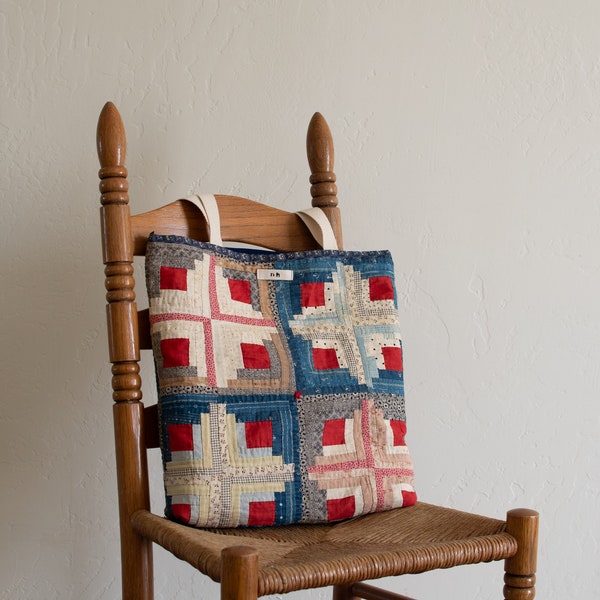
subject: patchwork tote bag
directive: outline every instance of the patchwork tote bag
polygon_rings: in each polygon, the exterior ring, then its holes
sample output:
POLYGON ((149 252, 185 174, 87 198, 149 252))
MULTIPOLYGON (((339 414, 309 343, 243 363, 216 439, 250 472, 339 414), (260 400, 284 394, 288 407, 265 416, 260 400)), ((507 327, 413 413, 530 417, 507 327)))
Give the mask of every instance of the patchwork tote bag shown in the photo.
POLYGON ((290 253, 224 248, 219 237, 219 216, 214 195, 190 198, 208 218, 211 235, 210 244, 175 236, 151 234, 147 247, 146 270, 152 341, 158 381, 160 429, 167 517, 196 527, 234 527, 329 522, 414 504, 413 468, 405 440, 406 429, 403 391, 403 364, 392 259, 389 251, 338 251, 329 221, 320 209, 310 209, 300 214, 325 249, 290 253))

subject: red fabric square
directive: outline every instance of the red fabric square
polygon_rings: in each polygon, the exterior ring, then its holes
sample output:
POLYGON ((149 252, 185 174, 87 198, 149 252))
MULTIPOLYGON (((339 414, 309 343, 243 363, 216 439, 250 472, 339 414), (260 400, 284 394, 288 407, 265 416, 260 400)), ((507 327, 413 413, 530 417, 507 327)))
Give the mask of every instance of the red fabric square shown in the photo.
POLYGON ((161 340, 160 345, 163 362, 163 368, 190 366, 189 353, 190 340, 187 338, 171 338, 161 340))
POLYGON ((394 446, 405 446, 405 437, 407 429, 405 422, 398 420, 390 420, 390 425, 392 429, 393 435, 393 442, 394 446))
POLYGON ((173 289, 187 291, 187 269, 174 267, 160 266, 160 283, 159 285, 160 289, 173 289))
POLYGON ((312 348, 314 366, 318 370, 336 369, 340 368, 335 349, 331 348, 312 348))
POLYGON ((231 298, 236 301, 242 302, 248 304, 252 304, 251 295, 251 287, 250 282, 246 280, 228 279, 228 283, 230 291, 231 298))
POLYGON ((355 513, 355 496, 350 496, 344 498, 327 500, 328 521, 337 521, 354 517, 355 513))
POLYGON ((181 522, 189 523, 191 518, 191 505, 187 504, 171 504, 171 510, 173 517, 181 522))
POLYGON ((247 343, 240 343, 244 368, 249 369, 270 369, 270 360, 267 349, 264 345, 247 343))
POLYGON ((193 433, 192 424, 170 424, 167 426, 169 441, 169 447, 172 452, 185 451, 193 451, 194 447, 193 433))
POLYGON ((382 347, 382 352, 384 361, 385 369, 392 371, 403 371, 403 360, 402 349, 398 347, 382 347))
POLYGON ((325 305, 324 282, 316 282, 314 283, 301 283, 301 307, 316 307, 325 305))
POLYGON ((272 429, 272 421, 266 420, 267 421, 249 422, 245 423, 246 447, 249 448, 268 448, 272 447, 273 436, 272 429))
POLYGON ((333 419, 331 420, 326 420, 324 424, 323 434, 322 438, 323 446, 345 444, 345 419, 333 419))
POLYGON ((394 300, 394 291, 392 279, 388 276, 377 276, 369 279, 369 287, 370 299, 371 301, 382 300, 394 300))
POLYGON ((417 500, 417 496, 415 492, 413 491, 408 491, 404 490, 401 492, 403 500, 402 506, 404 507, 411 506, 415 504, 417 500))
POLYGON ((257 501, 255 502, 249 502, 249 508, 248 525, 253 526, 274 525, 276 513, 275 501, 257 501))

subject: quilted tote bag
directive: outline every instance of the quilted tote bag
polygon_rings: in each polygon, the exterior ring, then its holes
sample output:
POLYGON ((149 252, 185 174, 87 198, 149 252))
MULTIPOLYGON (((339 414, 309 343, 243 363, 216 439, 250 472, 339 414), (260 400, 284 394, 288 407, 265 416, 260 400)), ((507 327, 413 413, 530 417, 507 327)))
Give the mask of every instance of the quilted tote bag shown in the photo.
POLYGON ((414 504, 413 468, 405 440, 406 429, 403 390, 403 367, 392 259, 388 251, 337 251, 331 225, 319 208, 301 214, 325 250, 288 253, 223 248, 219 236, 218 210, 213 196, 191 197, 210 221, 211 244, 180 237, 151 234, 147 247, 146 270, 152 341, 158 381, 160 428, 167 516, 179 522, 198 527, 234 527, 329 522, 414 504))

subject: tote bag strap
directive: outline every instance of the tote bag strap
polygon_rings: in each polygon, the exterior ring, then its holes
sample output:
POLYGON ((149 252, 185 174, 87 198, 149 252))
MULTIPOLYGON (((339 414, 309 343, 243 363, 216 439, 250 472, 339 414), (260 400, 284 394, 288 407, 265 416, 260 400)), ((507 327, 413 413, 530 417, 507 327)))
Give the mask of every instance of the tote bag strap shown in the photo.
MULTIPOLYGON (((338 249, 337 241, 330 222, 323 210, 317 207, 303 210, 296 213, 303 221, 316 241, 326 250, 333 250, 338 249)), ((199 208, 207 222, 209 229, 209 243, 216 245, 222 246, 223 242, 221 237, 220 218, 216 199, 214 195, 210 194, 202 194, 189 196, 182 199, 192 203, 199 208)))
POLYGON ((314 206, 313 208, 302 210, 296 213, 303 221, 315 239, 321 246, 325 250, 337 250, 338 246, 333 229, 329 220, 322 209, 314 206))
POLYGON ((211 194, 203 194, 190 196, 182 199, 192 203, 200 209, 208 225, 209 231, 209 243, 215 245, 222 246, 223 242, 221 236, 220 217, 215 196, 211 194))

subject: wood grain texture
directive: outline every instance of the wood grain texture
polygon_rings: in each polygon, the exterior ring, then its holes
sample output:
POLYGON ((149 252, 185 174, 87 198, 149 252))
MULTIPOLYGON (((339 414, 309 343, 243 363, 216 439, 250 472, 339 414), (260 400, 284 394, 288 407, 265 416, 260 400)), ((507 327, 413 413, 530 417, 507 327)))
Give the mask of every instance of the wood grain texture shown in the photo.
POLYGON ((413 598, 400 594, 395 593, 363 583, 358 583, 351 586, 351 591, 354 597, 364 600, 414 600, 413 598))
POLYGON ((125 170, 126 150, 126 137, 124 125, 118 110, 112 102, 107 102, 102 110, 98 121, 96 138, 97 142, 97 151, 101 169, 100 179, 104 179, 102 169, 108 169, 114 172, 119 170, 124 171, 123 177, 128 176, 125 170))
POLYGON ((507 514, 507 521, 506 530, 518 541, 518 550, 514 555, 505 560, 504 595, 505 600, 532 600, 535 596, 535 590, 537 563, 538 535, 539 523, 539 514, 533 510, 520 508, 511 510, 507 514))
POLYGON ((149 498, 146 454, 144 445, 142 404, 138 402, 132 403, 116 402, 113 408, 116 456, 117 460, 117 479, 119 494, 119 510, 121 545, 121 559, 122 591, 124 600, 153 600, 153 575, 152 542, 135 531, 131 524, 131 516, 140 509, 149 510, 150 502, 149 498))
MULTIPOLYGON (((310 250, 319 248, 302 221, 297 215, 268 206, 245 198, 225 195, 216 195, 221 223, 221 234, 224 242, 237 242, 251 244, 278 251, 310 250)), ((135 254, 143 257, 149 233, 179 235, 202 241, 208 241, 208 228, 200 212, 192 203, 181 200, 176 201, 155 210, 133 216, 131 222, 135 254)))
POLYGON ((136 511, 150 507, 148 484, 147 461, 143 432, 143 411, 139 361, 140 357, 133 271, 133 249, 130 220, 127 172, 125 167, 126 147, 125 130, 119 113, 113 103, 107 103, 101 113, 97 129, 97 148, 100 165, 101 219, 102 253, 105 266, 106 309, 109 346, 109 358, 112 364, 112 382, 114 405, 114 423, 117 477, 119 494, 119 510, 121 541, 121 568, 123 598, 130 600, 151 600, 153 596, 152 551, 151 541, 139 535, 131 526, 131 515, 136 511))
POLYGON ((245 546, 235 546, 226 548, 222 552, 221 600, 256 600, 258 596, 258 553, 254 548, 245 546))
POLYGON ((311 172, 310 181, 311 185, 312 206, 321 208, 326 214, 332 225, 339 249, 343 247, 341 220, 338 204, 336 178, 334 171, 334 147, 332 135, 329 127, 323 116, 317 112, 313 116, 309 124, 306 143, 308 161, 311 172))

